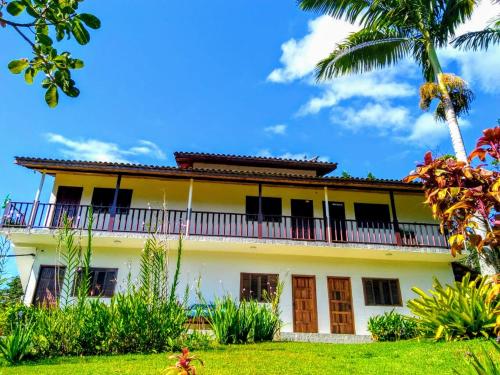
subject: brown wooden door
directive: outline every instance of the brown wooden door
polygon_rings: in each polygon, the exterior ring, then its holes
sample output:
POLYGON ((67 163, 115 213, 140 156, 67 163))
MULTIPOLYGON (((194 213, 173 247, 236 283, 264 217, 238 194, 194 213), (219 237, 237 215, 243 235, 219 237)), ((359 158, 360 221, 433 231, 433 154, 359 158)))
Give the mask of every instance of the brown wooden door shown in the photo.
POLYGON ((352 305, 352 296, 350 278, 344 277, 328 277, 328 293, 329 297, 330 319, 331 333, 338 334, 354 334, 354 319, 352 305))
POLYGON ((292 230, 292 238, 299 239, 312 240, 315 238, 314 221, 314 216, 313 201, 311 200, 292 199, 291 202, 292 230))
POLYGON ((52 224, 53 227, 58 227, 63 225, 63 219, 66 214, 69 220, 72 220, 78 214, 83 188, 81 187, 59 186, 56 197, 56 202, 52 224))
POLYGON ((60 295, 60 291, 64 276, 65 270, 65 266, 41 266, 40 269, 35 293, 33 301, 33 304, 37 306, 55 306, 60 295))
POLYGON ((316 293, 316 287, 315 276, 292 276, 293 309, 294 313, 293 315, 294 319, 294 332, 299 332, 314 333, 318 332, 317 308, 316 293))

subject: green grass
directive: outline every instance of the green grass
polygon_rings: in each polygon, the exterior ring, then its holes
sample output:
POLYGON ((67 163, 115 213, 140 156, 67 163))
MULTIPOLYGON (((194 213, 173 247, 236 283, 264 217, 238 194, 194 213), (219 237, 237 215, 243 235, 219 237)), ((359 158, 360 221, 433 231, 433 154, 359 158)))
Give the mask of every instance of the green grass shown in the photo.
MULTIPOLYGON (((346 374, 451 374, 453 369, 462 369, 464 354, 468 351, 477 351, 481 346, 490 347, 483 341, 442 343, 406 341, 392 343, 348 344, 269 343, 227 346, 205 351, 198 351, 194 353, 205 361, 205 367, 201 373, 206 374, 331 374, 335 373, 346 374)), ((133 355, 81 357, 49 359, 14 367, 0 367, 0 375, 15 375, 34 374, 38 375, 53 374, 89 375, 102 374, 160 374, 162 370, 175 361, 168 359, 169 354, 155 354, 151 355, 133 355)))

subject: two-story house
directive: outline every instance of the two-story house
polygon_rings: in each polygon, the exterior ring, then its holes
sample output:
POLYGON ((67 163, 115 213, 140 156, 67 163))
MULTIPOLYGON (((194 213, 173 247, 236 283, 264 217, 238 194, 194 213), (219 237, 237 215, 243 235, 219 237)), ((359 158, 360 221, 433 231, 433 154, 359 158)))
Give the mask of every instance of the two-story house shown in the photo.
POLYGON ((41 173, 41 182, 33 202, 9 201, 2 219, 2 232, 8 233, 13 244, 27 304, 39 304, 58 292, 58 287, 64 268, 60 269, 54 234, 61 225, 63 216, 67 215, 76 229, 85 229, 92 211, 94 246, 91 294, 106 298, 125 288, 129 273, 133 279, 138 276, 141 251, 149 232, 167 237, 173 257, 180 232, 184 234, 184 249, 181 286, 192 285, 201 277, 201 290, 207 300, 229 293, 236 298, 263 298, 264 291, 272 291, 280 280, 284 282, 281 306, 284 331, 354 334, 367 334, 367 321, 370 316, 394 309, 407 313, 406 301, 413 297, 410 287, 431 288, 433 275, 446 283, 453 280, 450 254, 446 237, 441 234, 424 203, 421 185, 393 180, 326 177, 336 168, 336 163, 200 153, 178 152, 175 156, 177 167, 61 160, 19 157, 14 161, 19 165, 41 173), (55 177, 50 200, 42 203, 39 199, 46 174, 55 177))

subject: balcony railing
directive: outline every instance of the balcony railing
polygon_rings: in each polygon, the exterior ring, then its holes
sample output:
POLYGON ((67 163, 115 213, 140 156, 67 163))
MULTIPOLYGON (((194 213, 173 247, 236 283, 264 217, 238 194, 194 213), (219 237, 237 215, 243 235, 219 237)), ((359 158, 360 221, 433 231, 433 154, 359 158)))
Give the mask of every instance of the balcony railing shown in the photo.
POLYGON ((176 234, 189 232, 190 235, 310 241, 392 245, 418 247, 433 247, 448 248, 447 236, 440 233, 439 225, 434 224, 397 222, 363 222, 356 220, 330 220, 329 226, 325 218, 318 218, 287 216, 262 216, 260 221, 257 215, 201 211, 192 211, 189 220, 186 210, 169 210, 146 208, 117 208, 113 214, 111 207, 41 203, 9 202, 0 223, 2 227, 41 228, 56 229, 63 226, 64 217, 68 218, 74 229, 86 229, 92 219, 92 230, 98 231, 140 233, 153 233, 176 234))

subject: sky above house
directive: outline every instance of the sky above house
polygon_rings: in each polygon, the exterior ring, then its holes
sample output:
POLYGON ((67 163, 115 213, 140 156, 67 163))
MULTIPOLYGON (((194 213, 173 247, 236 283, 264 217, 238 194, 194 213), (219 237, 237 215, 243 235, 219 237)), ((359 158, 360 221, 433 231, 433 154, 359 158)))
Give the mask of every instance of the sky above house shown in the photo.
MULTIPOLYGON (((70 41, 61 46, 85 61, 86 67, 73 75, 82 94, 76 99, 62 97, 57 109, 49 109, 44 102, 40 85, 27 86, 21 76, 11 75, 5 66, 12 59, 31 56, 29 48, 12 29, 1 29, 0 83, 3 93, 0 105, 0 124, 3 136, 0 158, 3 177, 0 181, 0 198, 9 195, 14 200, 32 200, 40 178, 34 172, 13 165, 14 155, 87 160, 133 162, 149 164, 174 165, 173 151, 196 151, 295 158, 318 158, 339 163, 337 175, 346 170, 351 175, 363 177, 370 172, 380 178, 402 178, 420 161, 427 149, 440 154, 453 152, 446 125, 435 122, 431 113, 423 113, 418 106, 418 88, 422 82, 419 68, 410 60, 395 67, 361 76, 351 76, 317 84, 314 78, 315 64, 357 27, 319 14, 302 12, 294 0, 261 0, 229 2, 225 0, 168 2, 160 1, 134 4, 116 0, 86 0, 81 7, 82 11, 96 14, 102 21, 102 29, 92 32, 90 45, 81 47, 70 41)), ((467 149, 471 150, 482 129, 493 126, 500 117, 500 46, 484 52, 462 52, 448 48, 438 52, 445 71, 461 75, 468 81, 476 96, 472 113, 460 121, 467 149)), ((459 32, 479 30, 494 16, 500 13, 500 6, 483 1, 470 21, 459 32)), ((46 186, 43 197, 47 197, 50 187, 46 186)))

